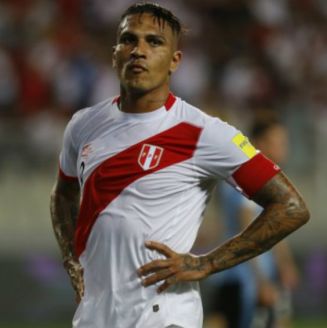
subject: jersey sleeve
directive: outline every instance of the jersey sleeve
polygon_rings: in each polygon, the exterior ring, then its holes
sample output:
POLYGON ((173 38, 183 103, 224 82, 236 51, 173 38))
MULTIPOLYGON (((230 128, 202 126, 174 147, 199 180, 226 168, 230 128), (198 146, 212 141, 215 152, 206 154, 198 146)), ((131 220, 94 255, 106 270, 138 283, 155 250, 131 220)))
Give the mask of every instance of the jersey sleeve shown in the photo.
POLYGON ((59 175, 63 178, 67 180, 75 180, 77 177, 77 157, 78 151, 74 142, 73 136, 74 126, 74 120, 72 119, 68 124, 65 130, 63 140, 63 145, 60 153, 59 160, 59 175))
POLYGON ((250 198, 267 182, 280 171, 280 168, 258 151, 242 133, 234 127, 218 119, 212 119, 205 127, 200 140, 201 158, 202 165, 210 176, 222 178, 235 187, 241 192, 250 198))
POLYGON ((261 153, 259 153, 243 164, 233 173, 229 180, 229 182, 241 188, 241 190, 247 197, 252 198, 256 192, 260 190, 264 185, 278 173, 282 170, 278 166, 261 153))

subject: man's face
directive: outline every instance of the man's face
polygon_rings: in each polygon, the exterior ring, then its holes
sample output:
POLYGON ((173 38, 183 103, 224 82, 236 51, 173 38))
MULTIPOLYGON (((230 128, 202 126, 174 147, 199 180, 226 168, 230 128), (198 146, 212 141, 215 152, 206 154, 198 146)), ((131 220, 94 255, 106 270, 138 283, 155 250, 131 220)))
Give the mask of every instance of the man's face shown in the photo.
POLYGON ((270 128, 265 134, 257 143, 257 147, 266 155, 276 163, 281 165, 287 159, 288 147, 288 135, 286 130, 283 126, 277 125, 270 128))
POLYGON ((140 14, 127 16, 121 23, 119 32, 117 45, 114 47, 113 60, 113 67, 116 69, 122 88, 128 91, 142 93, 154 90, 168 84, 170 74, 176 70, 181 58, 181 52, 176 50, 177 44, 177 38, 170 26, 166 22, 159 24, 159 21, 150 14, 140 14))

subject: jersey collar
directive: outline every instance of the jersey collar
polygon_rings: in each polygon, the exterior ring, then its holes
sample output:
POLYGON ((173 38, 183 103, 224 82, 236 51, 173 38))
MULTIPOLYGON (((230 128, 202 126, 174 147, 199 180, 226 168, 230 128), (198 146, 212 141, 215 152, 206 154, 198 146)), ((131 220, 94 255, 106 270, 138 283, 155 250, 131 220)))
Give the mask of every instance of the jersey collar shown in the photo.
MULTIPOLYGON (((173 106, 176 100, 176 99, 175 95, 171 92, 169 92, 169 94, 165 103, 164 106, 167 112, 168 111, 173 107, 173 106)), ((120 105, 120 95, 116 96, 115 96, 112 102, 112 104, 117 104, 118 108, 120 105)))

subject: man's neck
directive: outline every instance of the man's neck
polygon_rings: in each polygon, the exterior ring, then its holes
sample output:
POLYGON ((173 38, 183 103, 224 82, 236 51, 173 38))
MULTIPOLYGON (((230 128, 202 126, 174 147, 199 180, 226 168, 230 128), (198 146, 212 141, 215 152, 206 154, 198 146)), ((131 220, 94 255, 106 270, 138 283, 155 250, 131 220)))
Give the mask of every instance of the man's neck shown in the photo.
POLYGON ((169 86, 155 90, 150 92, 142 93, 132 93, 122 89, 121 88, 120 109, 121 111, 129 113, 144 113, 153 111, 165 105, 169 94, 169 86))

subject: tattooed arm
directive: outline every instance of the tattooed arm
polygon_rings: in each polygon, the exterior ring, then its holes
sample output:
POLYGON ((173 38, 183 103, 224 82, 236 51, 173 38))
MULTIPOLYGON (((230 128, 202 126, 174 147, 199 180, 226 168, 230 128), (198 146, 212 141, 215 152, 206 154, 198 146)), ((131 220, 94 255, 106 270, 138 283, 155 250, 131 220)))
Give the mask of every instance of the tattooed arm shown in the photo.
POLYGON ((73 243, 77 216, 79 208, 80 194, 79 185, 77 181, 67 181, 59 177, 54 187, 51 195, 50 208, 53 228, 62 254, 63 262, 65 268, 70 277, 74 289, 76 293, 76 298, 78 302, 83 295, 84 289, 82 269, 77 258, 75 257, 73 243))
POLYGON ((151 285, 159 281, 165 281, 158 289, 159 293, 177 282, 182 281, 198 280, 204 278, 210 274, 224 270, 256 256, 266 251, 289 234, 297 229, 308 221, 309 217, 309 213, 303 200, 292 184, 283 173, 279 173, 267 183, 262 189, 257 192, 253 198, 255 202, 264 208, 263 212, 239 234, 230 239, 216 249, 205 255, 201 256, 197 256, 190 254, 178 254, 165 245, 156 242, 152 242, 145 243, 147 247, 158 251, 165 255, 167 259, 153 261, 141 267, 138 271, 139 275, 148 275, 143 281, 144 286, 151 285))

